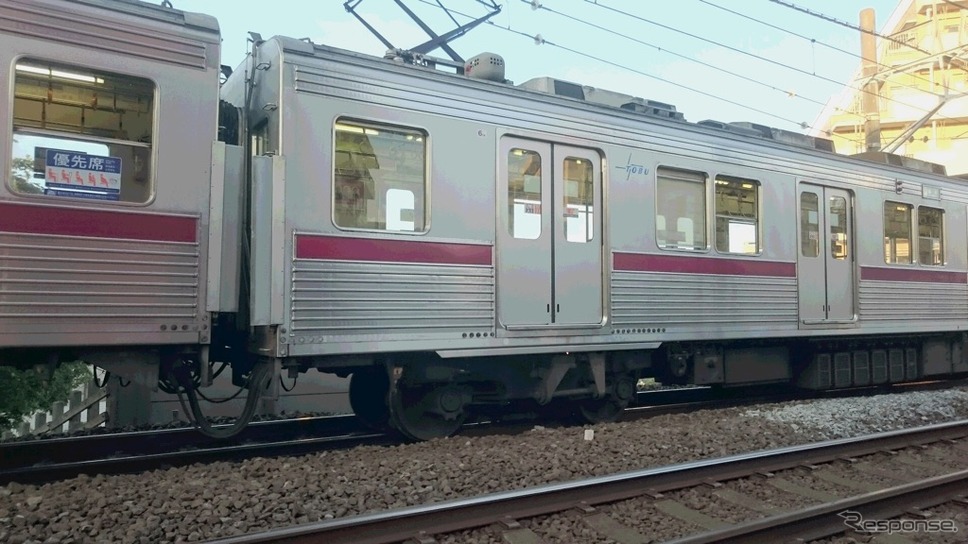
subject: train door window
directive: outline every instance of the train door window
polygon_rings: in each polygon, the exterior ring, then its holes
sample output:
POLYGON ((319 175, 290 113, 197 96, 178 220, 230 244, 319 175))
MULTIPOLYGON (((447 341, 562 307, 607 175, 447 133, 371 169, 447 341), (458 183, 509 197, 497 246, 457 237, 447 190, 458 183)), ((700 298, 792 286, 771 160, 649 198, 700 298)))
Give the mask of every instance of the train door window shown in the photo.
POLYGON ((828 198, 828 205, 829 209, 828 222, 831 243, 830 247, 831 257, 838 260, 845 260, 848 256, 848 241, 849 233, 847 230, 848 222, 846 198, 838 196, 834 196, 828 198))
POLYGON ((755 181, 727 176, 717 176, 715 180, 716 210, 716 250, 725 253, 756 254, 760 252, 758 233, 758 199, 759 183, 755 181))
POLYGON ((918 242, 919 262, 924 265, 939 266, 944 264, 943 210, 919 205, 918 212, 918 242))
POLYGON ((884 242, 885 262, 891 264, 910 264, 912 260, 912 205, 885 200, 884 207, 884 242))
POLYGON ((518 148, 514 148, 509 151, 508 158, 508 229, 512 237, 519 239, 537 239, 541 236, 542 220, 541 156, 536 152, 518 148))
POLYGON ((152 196, 152 157, 155 85, 146 79, 35 59, 19 59, 15 65, 13 86, 12 169, 9 186, 15 193, 146 204, 152 196))
POLYGON ((593 166, 588 159, 569 157, 564 160, 564 227, 565 239, 569 242, 583 243, 590 242, 594 236, 593 228, 594 220, 594 199, 593 166))
POLYGON ((333 202, 334 225, 341 228, 407 232, 427 232, 426 204, 427 199, 426 134, 421 130, 344 120, 338 120, 335 127, 333 202))
POLYGON ((700 250, 706 249, 706 190, 705 186, 707 177, 705 173, 667 168, 657 169, 656 222, 656 240, 659 247, 667 249, 700 250))
POLYGON ((808 192, 803 192, 800 197, 801 245, 801 254, 806 257, 815 257, 819 256, 820 237, 819 226, 820 213, 819 206, 819 200, 816 194, 808 192))

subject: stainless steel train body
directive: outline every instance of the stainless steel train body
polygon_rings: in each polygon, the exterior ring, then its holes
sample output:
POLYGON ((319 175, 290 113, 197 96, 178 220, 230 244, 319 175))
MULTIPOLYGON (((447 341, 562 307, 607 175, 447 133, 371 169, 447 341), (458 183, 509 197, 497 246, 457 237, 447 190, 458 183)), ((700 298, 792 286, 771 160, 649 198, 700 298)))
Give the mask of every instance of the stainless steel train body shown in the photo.
POLYGON ((0 82, 3 104, 0 110, 0 169, 7 173, 0 195, 0 347, 18 355, 37 348, 66 351, 83 346, 109 346, 140 351, 144 345, 207 345, 210 332, 208 296, 210 214, 222 204, 210 201, 218 111, 219 39, 217 22, 211 17, 174 12, 154 5, 130 2, 11 1, 0 4, 0 62, 6 75, 0 82))
MULTIPOLYGON (((96 152, 80 145, 62 159, 117 158, 120 182, 89 190, 60 182, 56 153, 35 151, 27 191, 11 174, 0 195, 0 353, 32 361, 79 356, 150 381, 175 364, 192 367, 196 385, 205 382, 211 360, 231 361, 242 376, 256 365, 353 374, 353 406, 374 424, 392 424, 416 439, 453 433, 471 407, 502 407, 521 399, 542 405, 561 398, 589 419, 608 419, 630 399, 636 377, 650 373, 668 380, 724 385, 776 381, 817 388, 881 383, 968 371, 963 348, 968 320, 968 195, 963 180, 854 158, 750 134, 684 122, 662 107, 643 113, 586 99, 607 92, 554 81, 571 99, 502 82, 475 79, 280 37, 254 41, 251 56, 222 84, 220 108, 217 23, 208 18, 126 1, 0 1, 0 60, 11 75, 0 87, 9 99, 0 113, 0 166, 15 172, 15 139, 33 136, 107 146, 96 152), (96 89, 106 81, 134 97, 112 117, 100 120, 106 95, 96 89), (61 99, 56 98, 66 72, 89 77, 61 99), (217 136, 218 112, 223 128, 241 119, 241 130, 217 136), (147 170, 139 183, 133 167, 140 160, 147 170), (123 129, 139 126, 146 135, 128 136, 123 129)), ((75 166, 64 171, 84 177, 93 170, 75 166)))

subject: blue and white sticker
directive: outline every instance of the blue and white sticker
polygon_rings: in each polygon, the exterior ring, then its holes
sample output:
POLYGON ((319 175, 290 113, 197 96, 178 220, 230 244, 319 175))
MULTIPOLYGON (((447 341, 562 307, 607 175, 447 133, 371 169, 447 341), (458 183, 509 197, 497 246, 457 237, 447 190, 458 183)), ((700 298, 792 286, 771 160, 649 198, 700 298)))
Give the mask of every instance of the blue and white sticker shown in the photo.
POLYGON ((108 200, 118 200, 120 195, 122 162, 121 158, 101 156, 66 150, 47 149, 45 161, 46 171, 45 180, 46 194, 108 200))

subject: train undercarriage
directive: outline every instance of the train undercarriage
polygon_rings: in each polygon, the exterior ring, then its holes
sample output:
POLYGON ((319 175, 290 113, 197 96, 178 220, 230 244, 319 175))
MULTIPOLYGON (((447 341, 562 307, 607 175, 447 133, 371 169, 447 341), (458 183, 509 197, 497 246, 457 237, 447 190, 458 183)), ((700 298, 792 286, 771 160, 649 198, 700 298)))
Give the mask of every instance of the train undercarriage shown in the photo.
POLYGON ((823 390, 881 385, 968 373, 968 335, 963 333, 787 340, 715 342, 672 342, 653 350, 588 352, 489 357, 443 358, 432 352, 384 354, 376 356, 293 358, 283 359, 239 354, 245 351, 215 350, 193 348, 159 347, 149 350, 88 349, 73 352, 33 350, 2 353, 3 362, 24 367, 55 364, 60 361, 82 360, 129 380, 181 396, 184 410, 202 432, 217 437, 231 436, 242 429, 258 410, 260 398, 276 396, 279 373, 295 374, 315 369, 349 378, 349 401, 357 417, 370 428, 397 431, 412 440, 426 440, 453 435, 470 418, 502 419, 538 414, 591 423, 614 421, 636 397, 638 379, 653 378, 660 383, 732 387, 778 383, 808 390, 823 390), (234 425, 215 429, 205 418, 197 393, 227 366, 235 384, 246 389, 246 406, 234 425))
POLYGON ((965 357, 966 335, 955 333, 944 335, 923 335, 805 340, 668 343, 654 351, 618 351, 488 358, 444 359, 432 354, 401 354, 383 357, 370 366, 338 369, 337 373, 350 376, 350 403, 361 420, 377 429, 394 428, 411 439, 424 440, 455 434, 470 414, 509 418, 519 412, 542 412, 591 423, 614 421, 635 398, 637 380, 651 376, 662 383, 731 387, 775 383, 813 391, 908 382, 932 377, 968 373, 968 361, 965 357))

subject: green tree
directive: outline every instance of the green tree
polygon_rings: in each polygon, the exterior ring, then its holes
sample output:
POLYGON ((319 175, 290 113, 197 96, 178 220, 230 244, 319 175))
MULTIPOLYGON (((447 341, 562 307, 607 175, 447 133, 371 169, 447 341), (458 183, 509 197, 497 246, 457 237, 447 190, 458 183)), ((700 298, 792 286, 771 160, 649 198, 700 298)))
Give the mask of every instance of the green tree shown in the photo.
POLYGON ((0 429, 9 429, 19 424, 23 417, 41 409, 49 409, 55 401, 66 401, 74 388, 91 378, 91 371, 87 364, 77 362, 61 364, 49 377, 45 369, 18 370, 14 368, 0 366, 0 429))
POLYGON ((30 156, 29 157, 14 158, 12 162, 12 183, 14 190, 23 193, 27 193, 38 194, 43 193, 43 188, 30 182, 33 174, 33 160, 30 156))

